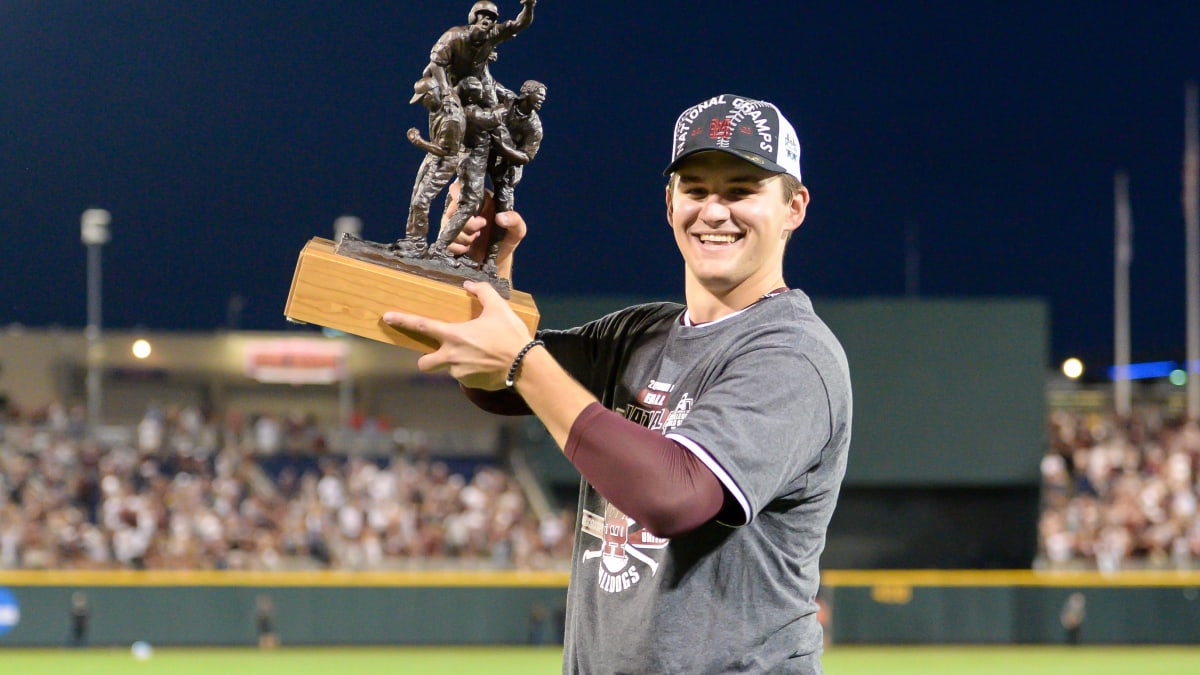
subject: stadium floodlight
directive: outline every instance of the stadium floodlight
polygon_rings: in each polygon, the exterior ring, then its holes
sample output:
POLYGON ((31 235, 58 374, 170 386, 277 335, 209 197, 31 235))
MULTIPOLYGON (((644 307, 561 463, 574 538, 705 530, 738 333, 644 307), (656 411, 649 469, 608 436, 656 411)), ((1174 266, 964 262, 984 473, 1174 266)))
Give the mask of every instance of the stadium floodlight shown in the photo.
POLYGON ((1078 378, 1084 373, 1084 365, 1082 361, 1075 357, 1070 357, 1063 362, 1062 367, 1063 374, 1068 378, 1073 380, 1078 378))
POLYGON ((87 377, 86 381, 87 397, 88 429, 89 436, 94 438, 99 424, 102 398, 101 381, 101 306, 102 298, 101 275, 101 247, 110 241, 109 227, 112 217, 106 209, 89 208, 81 215, 81 240, 88 250, 87 267, 87 326, 85 334, 87 342, 87 377))
POLYGON ((111 222, 111 215, 108 211, 103 209, 92 208, 84 211, 81 217, 81 237, 84 244, 89 246, 106 244, 109 240, 109 226, 111 222))
POLYGON ((147 339, 138 339, 131 345, 131 351, 134 357, 140 360, 144 360, 150 356, 152 352, 152 345, 147 339))

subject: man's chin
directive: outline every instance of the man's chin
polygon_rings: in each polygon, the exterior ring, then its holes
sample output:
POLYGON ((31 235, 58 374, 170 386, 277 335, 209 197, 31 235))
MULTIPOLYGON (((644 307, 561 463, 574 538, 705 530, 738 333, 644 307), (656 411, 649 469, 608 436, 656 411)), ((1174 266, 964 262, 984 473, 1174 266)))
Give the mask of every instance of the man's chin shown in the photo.
POLYGON ((699 286, 712 293, 717 294, 723 294, 734 288, 737 284, 731 275, 712 270, 692 270, 692 276, 699 286))

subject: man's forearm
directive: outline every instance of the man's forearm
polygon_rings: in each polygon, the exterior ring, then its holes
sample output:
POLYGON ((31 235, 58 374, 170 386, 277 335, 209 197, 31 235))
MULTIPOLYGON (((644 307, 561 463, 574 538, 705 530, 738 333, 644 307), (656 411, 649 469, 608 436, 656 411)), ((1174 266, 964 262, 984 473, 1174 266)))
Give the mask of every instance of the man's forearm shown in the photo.
POLYGON ((596 490, 613 504, 656 536, 670 538, 686 534, 717 516, 724 505, 725 491, 718 479, 702 460, 677 442, 632 421, 596 403, 586 408, 574 424, 563 453, 596 490))
POLYGON ((460 388, 468 400, 481 410, 492 414, 506 416, 520 416, 533 414, 521 396, 510 390, 500 390, 492 391, 468 387, 460 383, 460 388))
POLYGON ((563 369, 545 348, 535 348, 526 355, 516 381, 517 389, 531 410, 538 416, 564 453, 580 472, 604 497, 655 535, 669 538, 687 533, 716 516, 723 506, 725 492, 715 475, 691 452, 659 433, 638 425, 603 407, 597 399, 563 369))

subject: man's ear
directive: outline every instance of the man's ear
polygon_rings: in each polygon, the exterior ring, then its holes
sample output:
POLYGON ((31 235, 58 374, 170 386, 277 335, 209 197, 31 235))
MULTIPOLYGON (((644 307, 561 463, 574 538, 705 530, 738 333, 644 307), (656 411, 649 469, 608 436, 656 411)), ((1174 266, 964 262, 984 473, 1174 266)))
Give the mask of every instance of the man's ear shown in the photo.
POLYGON ((668 183, 665 189, 666 217, 669 225, 673 224, 673 201, 672 197, 673 187, 673 181, 668 183))
POLYGON ((799 228, 805 219, 806 214, 806 210, 810 200, 810 195, 806 187, 801 185, 796 191, 788 205, 788 218, 783 231, 789 234, 799 228))

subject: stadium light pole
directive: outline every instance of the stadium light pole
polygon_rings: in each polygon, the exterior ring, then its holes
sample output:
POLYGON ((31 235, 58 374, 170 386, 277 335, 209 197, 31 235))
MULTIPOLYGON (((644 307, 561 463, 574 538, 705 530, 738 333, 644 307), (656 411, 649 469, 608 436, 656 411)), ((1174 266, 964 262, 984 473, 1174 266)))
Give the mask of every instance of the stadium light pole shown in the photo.
POLYGON ((86 380, 88 435, 94 440, 100 421, 102 394, 101 377, 102 354, 101 333, 102 316, 101 257, 101 247, 110 240, 109 226, 111 221, 111 214, 103 209, 90 208, 84 211, 81 217, 81 239, 87 250, 87 326, 85 333, 87 344, 87 375, 86 380))
POLYGON ((1129 367, 1131 358, 1129 276, 1132 257, 1132 222, 1128 188, 1128 175, 1124 172, 1117 172, 1114 181, 1115 248, 1114 263, 1115 267, 1114 282, 1114 366, 1113 391, 1115 411, 1120 419, 1128 419, 1131 412, 1131 382, 1129 376, 1129 367))
POLYGON ((1200 421, 1200 132, 1198 128, 1200 113, 1197 102, 1197 86, 1194 81, 1187 84, 1185 90, 1185 140, 1183 193, 1182 198, 1185 217, 1186 241, 1186 321, 1187 327, 1185 365, 1187 376, 1187 416, 1194 421, 1200 421))

